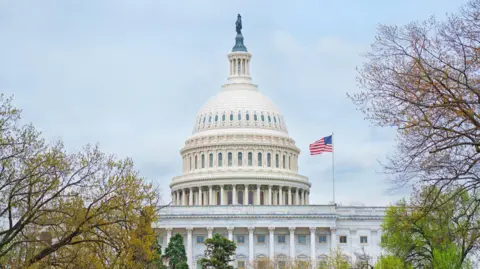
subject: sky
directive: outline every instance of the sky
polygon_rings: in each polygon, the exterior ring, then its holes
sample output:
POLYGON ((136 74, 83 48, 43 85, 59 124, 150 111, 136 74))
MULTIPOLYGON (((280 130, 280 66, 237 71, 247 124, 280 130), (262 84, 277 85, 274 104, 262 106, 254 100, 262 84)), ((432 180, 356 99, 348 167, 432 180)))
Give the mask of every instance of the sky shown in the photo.
POLYGON ((79 151, 86 144, 99 144, 103 151, 122 158, 131 157, 141 175, 161 187, 163 201, 170 201, 169 183, 173 177, 181 174, 181 157, 179 151, 193 129, 197 112, 210 97, 218 93, 228 74, 227 54, 234 45, 236 15, 242 14, 245 44, 252 56, 251 69, 253 81, 282 111, 291 136, 300 150, 299 173, 308 177, 312 185, 310 199, 311 204, 325 204, 332 201, 332 155, 309 156, 308 144, 334 132, 336 202, 345 205, 388 205, 409 194, 409 188, 397 189, 391 182, 391 176, 383 174, 380 163, 393 153, 395 145, 395 129, 373 127, 345 95, 360 91, 356 83, 357 69, 365 59, 362 55, 368 52, 380 24, 401 26, 413 21, 421 21, 433 16, 440 19, 447 13, 456 12, 466 0, 409 0, 327 1, 323 0, 301 1, 228 1, 212 0, 196 1, 118 0, 48 1, 0 0, 0 92, 14 97, 14 105, 23 110, 23 122, 34 124, 50 142, 61 138, 69 152, 79 151))

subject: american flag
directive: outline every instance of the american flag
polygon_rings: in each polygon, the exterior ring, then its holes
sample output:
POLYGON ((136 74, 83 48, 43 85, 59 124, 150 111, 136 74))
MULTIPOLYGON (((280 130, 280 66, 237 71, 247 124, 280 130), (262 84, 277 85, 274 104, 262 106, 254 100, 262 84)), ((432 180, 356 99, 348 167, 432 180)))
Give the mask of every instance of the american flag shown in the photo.
POLYGON ((310 153, 311 155, 315 155, 320 154, 324 152, 332 152, 332 135, 326 137, 324 137, 310 145, 310 153))

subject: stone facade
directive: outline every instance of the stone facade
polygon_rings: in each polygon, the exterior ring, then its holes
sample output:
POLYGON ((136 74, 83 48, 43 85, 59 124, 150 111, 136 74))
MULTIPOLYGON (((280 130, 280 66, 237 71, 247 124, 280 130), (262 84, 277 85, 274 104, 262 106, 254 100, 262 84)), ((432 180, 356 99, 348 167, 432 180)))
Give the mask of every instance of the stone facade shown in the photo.
POLYGON ((234 267, 246 268, 257 260, 272 260, 286 262, 292 260, 309 261, 315 265, 329 254, 331 249, 341 248, 347 257, 354 260, 357 252, 370 255, 373 263, 380 254, 379 244, 381 233, 380 226, 386 208, 380 207, 348 207, 333 205, 309 205, 311 184, 306 177, 298 174, 298 158, 300 151, 290 136, 283 116, 280 111, 251 81, 250 72, 251 54, 246 51, 234 51, 228 54, 229 66, 229 78, 219 93, 207 102, 197 115, 192 134, 186 141, 180 152, 182 159, 182 174, 171 181, 171 204, 161 210, 159 220, 155 225, 161 244, 165 247, 174 233, 181 233, 184 238, 190 268, 197 268, 199 259, 203 257, 205 248, 203 241, 215 233, 219 233, 238 243, 234 267))

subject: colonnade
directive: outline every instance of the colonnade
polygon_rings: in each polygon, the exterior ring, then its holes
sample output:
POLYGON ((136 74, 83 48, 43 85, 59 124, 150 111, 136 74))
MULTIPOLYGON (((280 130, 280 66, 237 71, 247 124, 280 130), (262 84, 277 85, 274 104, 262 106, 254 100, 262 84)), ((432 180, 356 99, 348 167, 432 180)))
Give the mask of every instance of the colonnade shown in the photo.
POLYGON ((297 188, 288 186, 270 185, 257 185, 241 184, 239 185, 212 185, 186 188, 176 189, 172 191, 172 201, 173 205, 192 206, 223 205, 309 205, 309 193, 308 189, 297 188))

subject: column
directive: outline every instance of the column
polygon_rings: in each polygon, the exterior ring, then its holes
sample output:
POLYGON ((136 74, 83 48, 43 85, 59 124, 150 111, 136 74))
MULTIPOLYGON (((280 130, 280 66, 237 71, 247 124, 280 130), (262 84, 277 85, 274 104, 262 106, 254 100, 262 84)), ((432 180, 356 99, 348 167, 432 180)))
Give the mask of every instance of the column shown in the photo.
POLYGON ((307 192, 306 195, 306 205, 309 205, 309 192, 307 192))
POLYGON ((258 184, 257 187, 257 199, 256 204, 258 205, 262 204, 260 202, 261 195, 260 197, 260 190, 261 192, 260 188, 260 184, 258 184))
POLYGON ((300 192, 299 188, 296 188, 295 195, 295 205, 299 205, 301 204, 299 200, 299 190, 300 192))
MULTIPOLYGON (((231 241, 233 241, 233 235, 234 227, 227 227, 228 235, 228 239, 231 241)), ((232 262, 228 263, 232 266, 234 266, 234 261, 230 261, 232 262)), ((231 257, 234 259, 232 260, 235 260, 235 257, 231 257)))
POLYGON ((293 261, 295 260, 295 229, 297 228, 293 227, 289 227, 290 236, 289 239, 289 244, 290 244, 289 248, 290 260, 293 261))
POLYGON ((268 185, 268 192, 267 203, 265 204, 270 205, 272 204, 273 197, 272 196, 272 185, 268 185))
POLYGON ((269 232, 269 255, 270 261, 274 261, 274 246, 275 242, 274 233, 275 227, 271 226, 268 228, 269 232))
POLYGON ((249 235, 249 262, 250 266, 253 266, 254 262, 254 231, 255 227, 248 227, 249 235))
POLYGON ((249 198, 248 194, 249 192, 248 185, 244 185, 244 205, 248 205, 249 204, 248 201, 248 196, 249 198))
POLYGON ((288 205, 292 205, 292 198, 291 187, 288 187, 288 194, 287 203, 288 205))
MULTIPOLYGON (((169 227, 167 229, 166 227, 167 234, 166 243, 167 247, 169 243, 172 235, 173 228, 169 227)), ((166 248, 165 246, 164 249, 166 248)))
POLYGON ((190 188, 189 191, 189 205, 192 206, 193 206, 193 188, 190 188))
POLYGON ((190 268, 194 268, 193 264, 193 258, 192 233, 193 229, 192 227, 188 227, 186 228, 187 232, 187 259, 188 265, 190 268))
POLYGON ((220 205, 225 205, 224 192, 224 185, 220 185, 220 198, 221 202, 220 200, 220 205))
POLYGON ((213 205, 213 193, 212 189, 213 187, 211 184, 209 187, 209 199, 208 203, 209 205, 213 205))
POLYGON ((279 197, 280 201, 279 200, 279 205, 284 205, 284 197, 283 186, 279 186, 279 193, 280 193, 279 197))
POLYGON ((233 205, 237 205, 238 203, 237 195, 236 186, 237 185, 233 184, 232 191, 232 201, 233 199, 232 203, 233 205))
POLYGON ((213 229, 215 228, 211 227, 207 227, 208 237, 208 238, 212 238, 213 236, 213 229))
POLYGON ((330 234, 331 232, 330 241, 330 248, 331 252, 335 251, 337 248, 337 242, 336 227, 330 227, 330 234))
POLYGON ((310 257, 312 265, 312 268, 316 268, 316 248, 315 250, 316 235, 315 230, 316 232, 316 227, 310 227, 310 257))
POLYGON ((182 204, 180 205, 184 206, 187 205, 186 200, 186 194, 185 189, 182 189, 182 204))
POLYGON ((175 191, 172 191, 171 195, 172 201, 171 205, 172 203, 172 205, 176 205, 176 202, 175 191))

